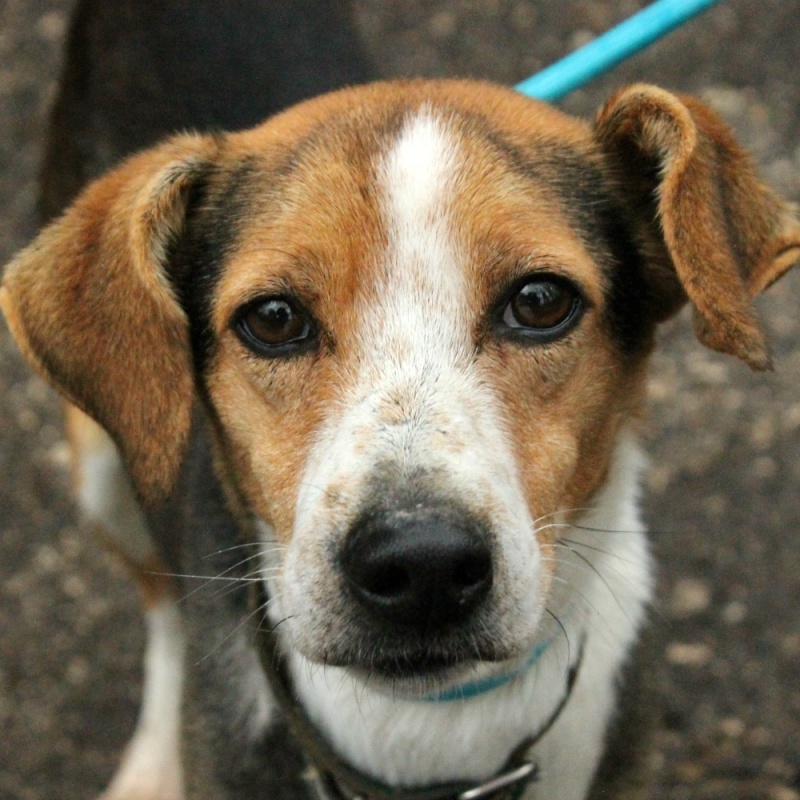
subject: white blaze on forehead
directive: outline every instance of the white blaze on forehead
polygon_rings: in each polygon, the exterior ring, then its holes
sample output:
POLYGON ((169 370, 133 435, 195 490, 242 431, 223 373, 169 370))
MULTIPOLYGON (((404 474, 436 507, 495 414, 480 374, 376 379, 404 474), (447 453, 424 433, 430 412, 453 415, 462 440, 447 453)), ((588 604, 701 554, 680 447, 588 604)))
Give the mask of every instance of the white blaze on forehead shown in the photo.
POLYGON ((389 209, 394 216, 393 222, 412 229, 430 220, 431 215, 441 211, 440 203, 451 187, 458 159, 456 145, 444 127, 444 123, 429 109, 422 109, 406 120, 400 133, 383 159, 381 174, 382 189, 389 209))
POLYGON ((378 170, 380 198, 387 232, 387 251, 382 255, 377 300, 367 309, 369 349, 378 356, 388 346, 383 356, 399 355, 397 345, 403 345, 402 358, 411 366, 420 357, 442 359, 444 347, 451 349, 447 362, 465 351, 469 343, 469 331, 466 325, 467 290, 463 263, 450 219, 450 210, 461 159, 455 138, 447 129, 446 122, 428 108, 422 108, 407 119, 397 137, 383 156, 378 170))

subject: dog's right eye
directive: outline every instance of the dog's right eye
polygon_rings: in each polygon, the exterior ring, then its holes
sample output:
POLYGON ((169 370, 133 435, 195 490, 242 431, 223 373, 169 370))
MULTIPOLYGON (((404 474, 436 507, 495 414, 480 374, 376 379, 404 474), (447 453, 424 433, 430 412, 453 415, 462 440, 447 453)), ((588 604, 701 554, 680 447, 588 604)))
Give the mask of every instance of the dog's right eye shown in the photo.
POLYGON ((260 354, 274 357, 292 354, 305 348, 313 339, 313 325, 310 315, 293 299, 281 296, 259 298, 246 305, 236 317, 233 326, 236 333, 246 345, 260 354))

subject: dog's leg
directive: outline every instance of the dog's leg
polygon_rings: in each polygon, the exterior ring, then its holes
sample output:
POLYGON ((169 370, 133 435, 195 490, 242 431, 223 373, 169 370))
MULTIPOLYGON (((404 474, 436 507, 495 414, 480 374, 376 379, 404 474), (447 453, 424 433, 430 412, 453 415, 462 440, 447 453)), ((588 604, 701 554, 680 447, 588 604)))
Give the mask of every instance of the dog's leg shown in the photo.
POLYGON ((67 410, 68 433, 72 447, 76 496, 87 521, 125 561, 139 584, 145 612, 147 640, 144 662, 143 698, 135 733, 124 754, 122 763, 101 800, 180 800, 183 796, 182 775, 179 754, 180 712, 185 648, 183 627, 176 604, 174 584, 156 553, 145 520, 115 446, 109 436, 97 425, 73 406, 67 410))
POLYGON ((180 712, 184 648, 182 624, 172 597, 164 599, 146 609, 147 643, 144 661, 144 681, 142 706, 134 735, 127 747, 118 771, 100 800, 179 800, 183 797, 182 776, 179 753, 180 712))

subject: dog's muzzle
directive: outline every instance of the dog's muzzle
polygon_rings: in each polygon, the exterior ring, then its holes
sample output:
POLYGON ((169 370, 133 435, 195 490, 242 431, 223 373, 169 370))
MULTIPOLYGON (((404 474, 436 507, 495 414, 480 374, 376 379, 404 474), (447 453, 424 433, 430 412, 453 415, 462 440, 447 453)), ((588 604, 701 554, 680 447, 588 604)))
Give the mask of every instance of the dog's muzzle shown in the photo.
POLYGON ((419 679, 439 680, 468 663, 501 660, 506 654, 498 649, 491 623, 499 577, 492 531, 479 517, 457 503, 431 496, 386 497, 385 493, 377 500, 361 509, 330 553, 328 564, 337 581, 336 607, 342 621, 338 636, 326 640, 325 664, 369 672, 373 679, 389 680, 397 690, 400 682, 411 678, 419 688, 419 679))

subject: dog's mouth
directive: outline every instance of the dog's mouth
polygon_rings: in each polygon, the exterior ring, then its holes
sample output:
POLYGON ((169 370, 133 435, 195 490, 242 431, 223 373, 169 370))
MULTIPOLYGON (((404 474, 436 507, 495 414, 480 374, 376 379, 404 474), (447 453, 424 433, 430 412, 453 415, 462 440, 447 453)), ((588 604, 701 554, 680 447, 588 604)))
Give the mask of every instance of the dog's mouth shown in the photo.
POLYGON ((360 680, 394 689, 445 684, 504 668, 497 665, 523 656, 536 627, 529 618, 514 622, 521 612, 510 597, 498 555, 497 534, 486 520, 452 500, 428 499, 421 489, 411 499, 402 497, 386 505, 389 490, 377 492, 385 504, 371 506, 335 537, 316 537, 311 544, 325 549, 309 551, 317 557, 317 570, 300 569, 312 560, 303 550, 297 550, 282 583, 290 602, 270 608, 270 615, 284 613, 289 621, 283 632, 306 662, 341 669, 360 680))
POLYGON ((409 653, 404 652, 396 654, 383 654, 360 663, 358 661, 346 665, 350 671, 370 675, 387 681, 420 680, 435 680, 444 678, 448 675, 487 659, 474 657, 468 660, 455 655, 443 653, 409 653))
POLYGON ((508 659, 510 654, 500 651, 494 642, 452 636, 425 643, 372 642, 370 646, 359 645, 346 653, 329 654, 325 661, 326 665, 343 668, 360 681, 397 692, 427 693, 508 659))

